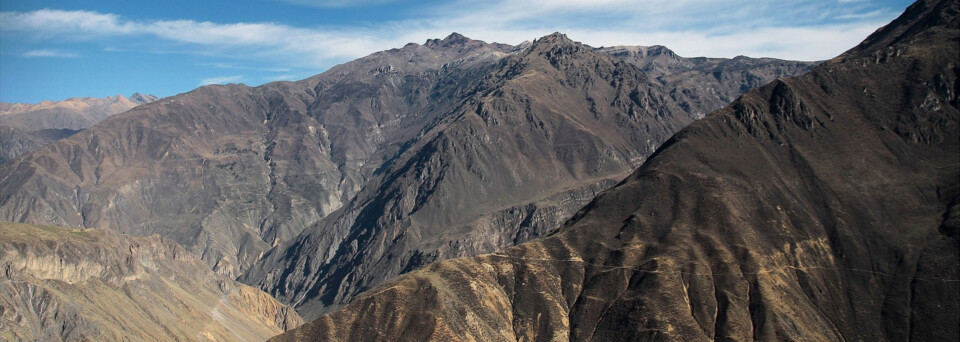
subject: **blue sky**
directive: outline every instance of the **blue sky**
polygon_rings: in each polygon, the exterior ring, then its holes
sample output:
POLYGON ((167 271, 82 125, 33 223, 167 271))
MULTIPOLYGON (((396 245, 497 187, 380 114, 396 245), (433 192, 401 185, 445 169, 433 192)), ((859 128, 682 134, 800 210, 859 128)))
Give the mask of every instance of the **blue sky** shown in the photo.
POLYGON ((565 33, 572 39, 594 46, 629 45, 665 45, 683 56, 732 57, 738 55, 805 60, 829 59, 848 49, 901 13, 911 2, 902 0, 489 0, 421 1, 377 0, 181 0, 149 1, 77 0, 46 1, 0 0, 0 101, 29 103, 85 96, 100 97, 137 92, 168 96, 213 83, 243 83, 251 86, 278 80, 297 80, 322 72, 334 65, 379 51, 458 32, 473 39, 515 44, 557 31, 565 33))

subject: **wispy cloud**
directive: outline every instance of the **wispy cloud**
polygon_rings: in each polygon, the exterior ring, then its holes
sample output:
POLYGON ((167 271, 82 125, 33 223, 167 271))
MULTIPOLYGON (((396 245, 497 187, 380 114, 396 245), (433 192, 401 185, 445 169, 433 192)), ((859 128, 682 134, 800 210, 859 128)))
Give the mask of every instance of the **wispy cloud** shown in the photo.
POLYGON ((44 57, 51 58, 78 58, 80 54, 70 52, 66 52, 57 50, 42 49, 40 50, 32 50, 24 52, 21 56, 28 58, 44 57))
POLYGON ((214 77, 202 79, 199 83, 200 86, 215 84, 219 84, 234 83, 242 80, 244 76, 240 75, 235 75, 231 76, 224 76, 214 77))
POLYGON ((370 53, 383 45, 373 34, 364 34, 356 28, 349 30, 300 28, 274 23, 232 23, 224 24, 202 21, 185 20, 133 21, 117 15, 86 11, 67 11, 46 9, 30 12, 0 12, 4 30, 25 32, 40 39, 47 38, 69 39, 75 41, 101 40, 119 36, 151 36, 168 42, 192 44, 202 46, 205 53, 233 54, 240 51, 255 58, 266 59, 295 55, 306 56, 306 65, 315 66, 326 64, 331 60, 343 60, 370 53))
POLYGON ((838 15, 834 18, 844 20, 851 19, 855 20, 866 19, 881 17, 887 14, 885 10, 876 10, 863 13, 849 13, 838 15))
POLYGON ((396 1, 397 0, 278 0, 281 2, 298 5, 313 7, 327 8, 350 7, 367 6, 388 3, 396 1))
POLYGON ((203 66, 212 67, 220 69, 247 70, 263 71, 272 72, 287 72, 291 70, 290 68, 270 68, 256 67, 242 64, 222 62, 215 62, 211 63, 201 63, 198 65, 203 66))
MULTIPOLYGON (((40 39, 49 38, 66 39, 78 42, 97 40, 108 41, 114 37, 151 37, 166 49, 186 54, 200 54, 257 62, 210 65, 217 68, 243 70, 247 64, 260 66, 261 71, 287 72, 286 68, 323 68, 377 51, 444 36, 455 31, 476 39, 514 44, 557 31, 565 32, 572 38, 594 46, 625 45, 666 45, 681 55, 727 57, 745 55, 810 60, 831 58, 854 45, 875 29, 895 16, 897 11, 857 3, 844 7, 843 2, 788 0, 777 1, 749 0, 499 0, 492 1, 461 0, 423 12, 420 16, 368 26, 298 27, 272 22, 219 23, 189 20, 133 20, 114 14, 83 11, 40 10, 31 12, 0 12, 4 30, 26 33, 40 39)), ((280 0, 315 6, 338 6, 347 2, 338 0, 280 0)), ((134 48, 114 42, 117 49, 134 48)))
POLYGON ((292 81, 297 80, 303 78, 303 75, 287 74, 281 74, 277 75, 273 75, 266 77, 262 79, 267 82, 282 81, 292 81))

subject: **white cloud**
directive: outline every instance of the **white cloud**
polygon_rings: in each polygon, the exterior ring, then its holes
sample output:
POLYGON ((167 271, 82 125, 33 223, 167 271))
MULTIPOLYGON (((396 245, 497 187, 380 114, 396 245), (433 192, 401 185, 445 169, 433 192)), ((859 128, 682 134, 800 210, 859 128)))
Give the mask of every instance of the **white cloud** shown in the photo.
POLYGON ((263 80, 268 82, 279 81, 293 81, 305 78, 303 75, 287 74, 281 74, 279 75, 274 75, 266 77, 263 78, 263 80))
POLYGON ((28 58, 40 57, 59 58, 78 58, 80 54, 70 52, 66 52, 55 50, 42 49, 40 50, 32 50, 24 52, 21 56, 28 58))
POLYGON ((201 63, 197 65, 211 67, 222 69, 247 70, 261 71, 274 72, 288 72, 292 69, 288 68, 271 68, 255 67, 247 65, 234 63, 220 62, 216 62, 212 63, 201 63))
POLYGON ((89 11, 67 11, 44 9, 26 13, 12 12, 6 12, 0 13, 0 19, 3 23, 5 29, 12 30, 25 31, 42 36, 56 36, 69 35, 76 38, 88 38, 95 39, 105 35, 118 35, 134 33, 138 28, 139 24, 123 21, 119 16, 112 14, 105 14, 89 11))
POLYGON ((235 75, 231 76, 226 76, 214 77, 202 79, 199 83, 200 86, 215 84, 219 84, 234 83, 239 81, 243 79, 243 75, 235 75))
POLYGON ((330 8, 367 6, 394 2, 396 0, 279 0, 279 1, 291 4, 313 7, 330 8))
MULTIPOLYGON (((426 11, 422 16, 370 26, 296 27, 279 23, 218 23, 189 20, 135 21, 117 15, 86 11, 42 10, 24 13, 8 12, 0 13, 4 31, 23 32, 41 38, 71 39, 75 41, 108 40, 114 37, 152 37, 158 40, 155 49, 179 53, 221 57, 243 62, 233 66, 251 65, 281 73, 290 68, 324 68, 377 51, 445 36, 454 30, 474 39, 515 44, 557 31, 567 33, 571 38, 593 46, 626 45, 664 45, 685 56, 731 57, 738 55, 765 56, 792 59, 815 60, 830 58, 853 46, 897 14, 891 10, 866 8, 862 2, 838 9, 829 2, 812 2, 799 0, 514 0, 461 0, 426 11)), ((344 1, 284 0, 321 6, 334 6, 344 1)), ((133 48, 114 42, 111 49, 133 48)))
POLYGON ((870 12, 860 13, 849 13, 836 16, 835 19, 851 19, 856 20, 872 18, 880 17, 888 13, 883 10, 875 10, 870 12))

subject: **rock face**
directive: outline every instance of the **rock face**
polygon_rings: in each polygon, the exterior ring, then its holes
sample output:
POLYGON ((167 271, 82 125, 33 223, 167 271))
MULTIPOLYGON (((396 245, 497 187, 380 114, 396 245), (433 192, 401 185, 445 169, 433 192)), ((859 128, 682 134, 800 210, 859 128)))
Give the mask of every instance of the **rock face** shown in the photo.
POLYGON ((485 340, 960 340, 960 143, 958 2, 947 0, 919 0, 899 18, 870 36, 864 43, 800 77, 774 81, 680 131, 622 183, 600 194, 554 235, 483 256, 441 261, 390 281, 355 298, 348 306, 280 336, 274 340, 485 340))
MULTIPOLYGON (((302 81, 273 83, 254 88, 238 85, 210 86, 140 106, 0 168, 0 219, 76 227, 101 227, 135 235, 162 234, 197 254, 217 272, 234 278, 245 274, 271 247, 277 250, 244 279, 316 314, 387 278, 437 259, 492 251, 549 232, 595 195, 627 174, 672 133, 715 107, 669 88, 632 65, 556 34, 522 47, 486 43, 455 35, 373 54, 302 81), (310 268, 293 278, 272 272, 274 266, 288 263, 310 268), (338 273, 320 281, 318 272, 322 268, 342 270, 356 269, 357 274, 338 273), (448 216, 442 208, 446 201, 457 210, 448 216), (344 285, 343 295, 330 295, 344 285)), ((786 68, 785 73, 804 71, 803 65, 786 68)))
POLYGON ((7 341, 22 340, 118 341, 124 340, 177 341, 260 341, 301 324, 302 320, 294 311, 261 291, 215 274, 199 259, 172 241, 158 236, 137 238, 102 229, 74 229, 0 222, 0 270, 0 339, 7 341))
POLYGON ((0 161, 0 165, 20 155, 76 133, 80 130, 88 128, 108 117, 128 110, 138 105, 155 101, 157 96, 135 93, 129 98, 119 95, 103 98, 73 98, 58 102, 46 101, 37 104, 9 103, 0 102, 0 161))

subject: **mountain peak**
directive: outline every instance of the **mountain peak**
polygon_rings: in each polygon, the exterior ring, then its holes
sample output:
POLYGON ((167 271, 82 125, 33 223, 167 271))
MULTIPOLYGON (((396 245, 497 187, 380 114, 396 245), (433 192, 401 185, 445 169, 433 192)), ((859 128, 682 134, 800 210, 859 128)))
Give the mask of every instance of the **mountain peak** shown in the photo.
POLYGON ((136 92, 127 98, 130 100, 138 104, 143 104, 151 102, 158 100, 158 97, 154 95, 150 94, 141 94, 137 92, 136 92))
POLYGON ((535 45, 536 43, 543 44, 571 44, 576 43, 564 34, 559 32, 555 32, 535 40, 535 45))
POLYGON ((428 39, 424 45, 430 47, 434 47, 438 46, 443 47, 448 47, 466 44, 473 41, 473 40, 458 33, 454 32, 449 35, 443 39, 428 39))

